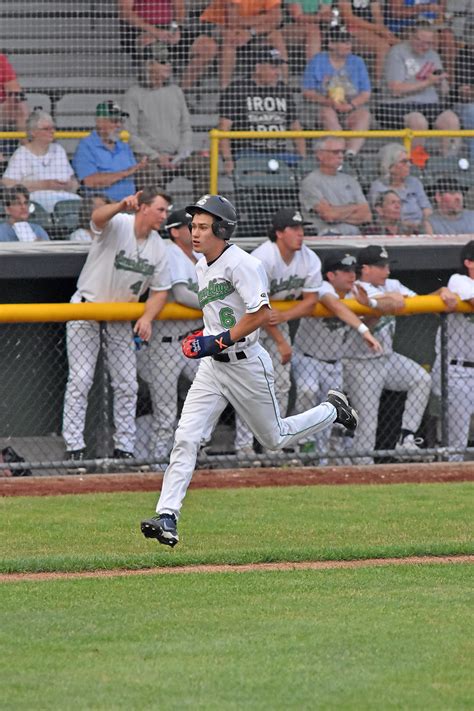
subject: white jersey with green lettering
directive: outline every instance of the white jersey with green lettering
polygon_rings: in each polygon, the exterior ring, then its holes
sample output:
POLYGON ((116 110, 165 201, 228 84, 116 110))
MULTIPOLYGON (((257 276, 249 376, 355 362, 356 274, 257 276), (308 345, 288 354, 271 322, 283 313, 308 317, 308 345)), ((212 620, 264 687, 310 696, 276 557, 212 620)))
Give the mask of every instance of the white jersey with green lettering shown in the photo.
MULTIPOLYGON (((217 259, 208 264, 206 259, 199 260, 196 266, 199 287, 198 296, 200 308, 204 311, 204 335, 213 335, 232 328, 246 313, 255 313, 264 305, 268 305, 267 279, 264 267, 260 261, 233 244, 228 246, 217 259)), ((259 329, 227 350, 236 351, 244 350, 258 342, 259 329)))
POLYGON ((252 255, 262 261, 268 276, 269 288, 269 294, 275 300, 291 300, 298 299, 303 292, 317 292, 322 285, 321 264, 319 257, 306 246, 302 246, 301 250, 296 251, 289 265, 284 261, 276 242, 268 240, 252 251, 252 255))
POLYGON ((148 288, 159 291, 171 289, 171 285, 166 248, 163 240, 156 231, 151 231, 146 240, 137 243, 134 229, 135 215, 120 213, 112 218, 101 231, 91 222, 94 238, 85 264, 81 272, 77 286, 79 293, 86 301, 97 302, 136 302, 148 288))

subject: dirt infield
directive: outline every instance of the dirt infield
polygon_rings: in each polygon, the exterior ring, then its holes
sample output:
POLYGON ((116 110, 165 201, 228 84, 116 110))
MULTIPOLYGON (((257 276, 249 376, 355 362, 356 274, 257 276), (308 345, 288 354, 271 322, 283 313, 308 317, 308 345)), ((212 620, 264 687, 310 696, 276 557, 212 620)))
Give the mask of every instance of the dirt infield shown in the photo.
POLYGON ((158 567, 139 569, 123 569, 74 572, 14 573, 0 575, 0 583, 29 581, 36 582, 71 579, 124 577, 142 575, 187 574, 192 573, 236 573, 296 570, 326 570, 397 565, 452 564, 467 563, 474 564, 474 555, 461 555, 459 556, 414 556, 398 558, 380 558, 334 561, 314 561, 292 562, 258 563, 249 564, 193 565, 169 567, 158 567))
MULTIPOLYGON (((463 463, 405 464, 390 464, 370 466, 303 468, 273 468, 200 470, 195 473, 190 488, 239 488, 248 487, 364 484, 423 483, 439 483, 467 481, 474 481, 474 462, 463 463)), ((54 476, 14 477, 0 478, 0 496, 42 496, 72 494, 105 493, 135 491, 158 491, 161 487, 162 473, 122 473, 116 474, 54 476)))

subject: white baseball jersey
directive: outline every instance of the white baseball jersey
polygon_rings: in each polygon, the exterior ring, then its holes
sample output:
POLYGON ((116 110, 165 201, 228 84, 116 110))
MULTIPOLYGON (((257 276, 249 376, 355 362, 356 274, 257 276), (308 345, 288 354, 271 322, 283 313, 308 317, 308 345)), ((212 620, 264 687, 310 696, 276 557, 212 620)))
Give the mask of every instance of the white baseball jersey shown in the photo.
POLYGON ((166 248, 163 240, 156 231, 151 231, 147 239, 140 244, 136 240, 134 228, 135 216, 121 213, 112 218, 102 231, 91 222, 91 228, 95 236, 86 261, 79 278, 77 287, 80 294, 86 301, 97 302, 136 302, 148 288, 158 291, 171 289, 171 283, 166 248))
MULTIPOLYGON (((267 278, 264 267, 260 261, 233 244, 228 246, 220 256, 208 265, 206 259, 200 259, 196 266, 199 289, 198 294, 199 303, 204 315, 204 335, 212 335, 230 329, 247 313, 255 313, 264 305, 269 303, 267 288, 267 278)), ((226 350, 235 351, 243 350, 258 342, 259 329, 226 350)))
MULTIPOLYGON (((301 319, 295 338, 294 345, 302 352, 314 358, 321 360, 338 360, 343 357, 345 350, 345 341, 348 331, 353 330, 338 317, 326 318, 314 318, 308 317, 301 319)), ((331 284, 324 280, 318 291, 320 302, 325 295, 329 294, 339 299, 339 295, 331 284)), ((352 296, 350 292, 345 295, 347 299, 352 296)))
MULTIPOLYGON (((172 289, 179 284, 185 285, 186 289, 197 297, 198 291, 198 284, 196 270, 196 263, 189 258, 180 247, 170 240, 166 244, 166 248, 170 273, 172 289)), ((159 334, 174 337, 185 334, 198 328, 199 322, 195 320, 171 320, 162 322, 159 334)), ((169 300, 177 301, 174 293, 169 300)), ((199 258, 200 255, 195 255, 199 258)))
MULTIPOLYGON (((455 359, 462 361, 474 362, 474 313, 453 313, 447 315, 448 333, 448 361, 455 359)), ((450 277, 448 284, 448 288, 453 292, 459 296, 461 300, 466 301, 474 298, 474 280, 467 275, 455 274, 450 277)))
MULTIPOLYGON (((386 314, 381 316, 372 328, 373 334, 379 341, 383 347, 383 354, 375 353, 368 349, 365 342, 356 331, 351 329, 347 336, 345 355, 346 358, 366 359, 375 358, 388 355, 393 352, 393 348, 392 344, 395 331, 396 321, 396 317, 392 315, 386 314)), ((360 281, 356 282, 365 289, 370 299, 391 292, 396 292, 408 297, 417 295, 416 293, 402 284, 399 280, 387 278, 383 286, 374 286, 368 282, 360 281)))
POLYGON ((269 293, 274 300, 289 300, 298 299, 303 292, 317 292, 322 285, 321 264, 319 257, 305 245, 294 254, 292 261, 288 264, 284 261, 276 242, 268 240, 254 250, 251 254, 262 262, 268 275, 269 293))

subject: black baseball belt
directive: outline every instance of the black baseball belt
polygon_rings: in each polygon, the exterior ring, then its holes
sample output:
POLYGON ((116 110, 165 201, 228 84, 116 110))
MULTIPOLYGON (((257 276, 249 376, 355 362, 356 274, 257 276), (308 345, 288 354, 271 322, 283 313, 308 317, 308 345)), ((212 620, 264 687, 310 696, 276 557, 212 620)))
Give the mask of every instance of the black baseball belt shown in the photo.
POLYGON ((451 359, 453 360, 450 360, 450 365, 459 365, 463 367, 470 368, 474 368, 474 361, 467 361, 455 359, 451 359))

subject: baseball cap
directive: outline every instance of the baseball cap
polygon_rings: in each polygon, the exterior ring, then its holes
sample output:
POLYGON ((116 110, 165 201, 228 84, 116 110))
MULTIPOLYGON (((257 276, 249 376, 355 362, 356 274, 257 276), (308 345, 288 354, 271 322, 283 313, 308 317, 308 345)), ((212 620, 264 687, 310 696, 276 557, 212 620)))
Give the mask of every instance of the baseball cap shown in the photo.
POLYGON ((290 208, 282 208, 273 215, 271 225, 274 230, 283 230, 287 227, 302 226, 312 224, 304 221, 300 211, 290 208))
POLYGON ((143 51, 143 60, 148 61, 152 60, 162 64, 169 64, 169 51, 167 45, 162 42, 158 41, 145 47, 143 51))
POLYGON ((434 188, 435 192, 443 193, 446 192, 462 192, 463 189, 456 177, 449 176, 440 177, 435 183, 434 188))
POLYGON ((357 262, 358 266, 367 265, 384 265, 389 263, 389 258, 388 253, 384 247, 373 245, 369 245, 369 246, 360 250, 357 256, 357 262))
POLYGON ((108 100, 98 104, 96 108, 96 116, 106 118, 125 118, 129 116, 128 112, 124 112, 116 102, 112 100, 108 100))
POLYGON ((264 64, 281 65, 286 63, 278 49, 274 48, 270 45, 261 45, 253 51, 253 56, 254 64, 264 64))
POLYGON ((461 262, 463 263, 466 259, 470 260, 474 260, 474 240, 472 240, 465 245, 464 245, 461 251, 461 262))
POLYGON ((327 39, 329 42, 336 43, 350 42, 352 40, 352 36, 344 25, 336 25, 331 27, 327 33, 327 39))
POLYGON ((355 256, 341 250, 335 250, 328 253, 325 257, 323 263, 323 272, 334 271, 338 270, 345 271, 355 271, 357 260, 355 256))
POLYGON ((190 216, 185 209, 179 209, 171 212, 167 219, 165 226, 168 231, 172 228, 177 228, 190 223, 190 216))

